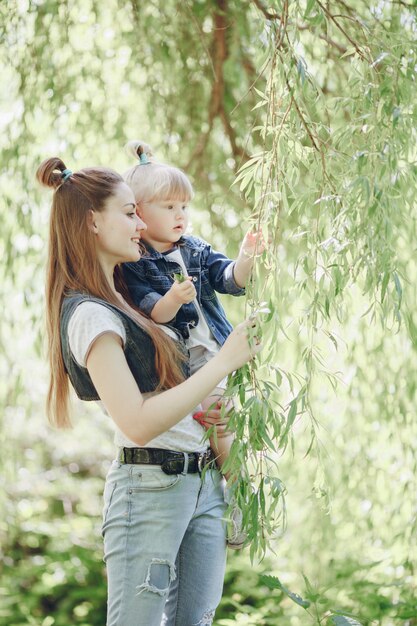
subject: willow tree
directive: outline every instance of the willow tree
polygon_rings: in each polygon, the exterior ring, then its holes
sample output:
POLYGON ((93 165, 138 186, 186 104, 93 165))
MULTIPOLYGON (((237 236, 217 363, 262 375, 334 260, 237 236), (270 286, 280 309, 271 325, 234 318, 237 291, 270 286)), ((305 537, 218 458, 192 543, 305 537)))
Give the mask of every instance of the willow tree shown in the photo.
MULTIPOLYGON (((381 548, 373 547, 371 559, 377 561, 383 548, 392 567, 402 564, 404 580, 413 573, 408 545, 416 526, 410 501, 415 488, 415 353, 417 344, 415 234, 415 140, 416 16, 411 1, 278 1, 200 0, 196 2, 82 1, 73 3, 19 0, 0 4, 3 76, 8 89, 2 92, 1 176, 3 203, 1 215, 2 287, 2 367, 3 443, 8 443, 11 424, 29 419, 44 387, 34 388, 33 373, 41 354, 44 245, 48 208, 32 181, 37 165, 47 154, 60 153, 73 169, 95 162, 124 170, 129 164, 121 148, 127 139, 139 136, 149 141, 160 155, 188 171, 197 191, 193 230, 233 256, 247 222, 262 228, 269 241, 268 251, 258 258, 245 304, 246 314, 259 311, 266 348, 261 358, 230 380, 229 393, 239 395, 239 407, 231 419, 238 435, 231 459, 253 553, 265 551, 268 537, 285 524, 283 474, 307 475, 315 496, 331 513, 325 519, 314 513, 308 532, 316 539, 309 548, 317 559, 325 541, 348 560, 348 544, 357 527, 371 545, 380 534, 381 548), (348 517, 354 529, 339 542, 336 533, 348 517), (333 493, 340 484, 349 491, 349 503, 333 493), (389 551, 389 528, 394 531, 397 553, 389 551), (365 520, 355 511, 364 501, 368 508, 365 520)), ((244 311, 227 303, 233 321, 238 321, 244 311)), ((334 578, 329 551, 320 559, 334 578)), ((19 464, 19 446, 10 467, 19 464)))
MULTIPOLYGON (((383 363, 378 349, 375 367, 383 369, 387 387, 379 389, 382 395, 399 392, 397 418, 401 415, 407 438, 414 432, 410 409, 415 396, 415 383, 411 383, 404 395, 404 367, 410 366, 417 338, 413 305, 415 301, 415 144, 415 50, 412 44, 417 25, 410 7, 387 2, 373 6, 363 2, 350 6, 340 1, 337 11, 320 2, 294 3, 283 2, 270 9, 256 3, 265 18, 265 59, 261 69, 266 85, 256 91, 258 101, 253 110, 262 112, 253 133, 262 147, 241 166, 236 181, 254 208, 250 219, 268 232, 272 245, 256 269, 247 303, 255 310, 267 306, 270 312, 264 323, 270 348, 261 374, 255 365, 247 369, 247 386, 254 394, 242 406, 249 419, 236 419, 245 434, 245 455, 255 457, 258 477, 271 475, 262 466, 266 460, 260 450, 287 448, 293 423, 305 413, 311 428, 311 447, 317 445, 317 393, 326 380, 337 391, 339 375, 330 369, 328 349, 338 348, 338 335, 344 338, 343 326, 359 311, 367 323, 358 325, 356 343, 365 343, 372 324, 381 324, 384 340, 398 332, 397 341, 403 341, 401 373, 391 367, 392 355, 389 350, 383 363), (292 352, 289 343, 298 345, 292 363, 295 373, 283 366, 285 353, 292 352), (266 370, 275 375, 275 396, 266 370)), ((395 423, 392 405, 381 399, 381 417, 395 423)), ((259 490, 257 497, 250 497, 254 509, 268 520, 259 490)), ((370 372, 364 372, 364 385, 370 372)))

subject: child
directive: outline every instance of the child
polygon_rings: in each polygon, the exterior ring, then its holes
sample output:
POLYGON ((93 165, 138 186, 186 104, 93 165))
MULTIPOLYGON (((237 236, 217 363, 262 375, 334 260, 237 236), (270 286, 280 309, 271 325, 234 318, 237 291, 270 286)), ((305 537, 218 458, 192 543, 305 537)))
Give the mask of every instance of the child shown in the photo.
MULTIPOLYGON (((216 354, 232 329, 214 291, 237 296, 244 294, 244 289, 252 270, 254 256, 261 253, 265 248, 262 233, 248 232, 244 237, 237 260, 233 261, 222 254, 213 250, 209 244, 195 237, 185 234, 188 224, 188 205, 193 196, 193 189, 187 176, 180 170, 154 160, 149 146, 140 140, 127 143, 128 152, 139 159, 139 163, 124 174, 124 179, 134 192, 138 214, 148 227, 141 237, 147 248, 139 263, 128 263, 124 265, 124 277, 134 303, 157 323, 173 325, 184 336, 190 353, 190 374, 194 373, 216 354)), ((209 443, 215 451, 219 468, 229 453, 233 437, 230 433, 225 433, 209 443)), ((204 424, 204 412, 217 403, 224 392, 225 380, 201 404, 201 410, 195 416, 204 424)), ((240 511, 232 512, 234 531, 228 539, 229 547, 238 548, 243 545, 244 535, 237 526, 240 511)))

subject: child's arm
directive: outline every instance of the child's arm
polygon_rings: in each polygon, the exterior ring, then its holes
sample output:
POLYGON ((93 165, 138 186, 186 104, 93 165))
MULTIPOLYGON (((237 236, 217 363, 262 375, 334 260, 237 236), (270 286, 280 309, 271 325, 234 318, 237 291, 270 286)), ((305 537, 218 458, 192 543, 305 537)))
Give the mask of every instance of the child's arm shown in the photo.
POLYGON ((255 257, 260 255, 265 249, 265 244, 262 233, 261 231, 255 231, 249 230, 246 234, 242 242, 239 254, 233 269, 233 274, 237 285, 242 288, 246 285, 248 279, 251 273, 255 257))
POLYGON ((262 253, 265 249, 265 245, 261 231, 254 232, 248 231, 241 245, 239 255, 236 261, 235 261, 216 251, 208 244, 204 248, 201 262, 203 270, 208 270, 208 279, 211 286, 217 292, 236 296, 240 296, 244 294, 244 287, 250 275, 253 265, 254 258, 262 253))
POLYGON ((157 323, 167 323, 173 319, 183 304, 192 302, 196 297, 196 290, 190 276, 182 282, 175 281, 167 293, 156 302, 150 313, 151 318, 157 323))
POLYGON ((156 323, 166 323, 172 320, 176 315, 182 304, 191 302, 196 296, 196 290, 189 276, 182 281, 177 280, 169 287, 170 282, 168 278, 161 293, 157 290, 146 272, 152 267, 149 261, 141 259, 140 263, 126 263, 122 265, 124 279, 130 295, 134 304, 153 319, 156 323))

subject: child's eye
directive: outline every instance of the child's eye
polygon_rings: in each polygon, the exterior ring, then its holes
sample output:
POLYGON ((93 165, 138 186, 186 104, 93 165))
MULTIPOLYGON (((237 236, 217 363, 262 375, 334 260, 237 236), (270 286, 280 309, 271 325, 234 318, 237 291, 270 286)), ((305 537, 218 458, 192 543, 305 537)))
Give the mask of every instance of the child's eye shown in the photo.
POLYGON ((174 208, 173 205, 168 205, 167 208, 171 210, 174 208))

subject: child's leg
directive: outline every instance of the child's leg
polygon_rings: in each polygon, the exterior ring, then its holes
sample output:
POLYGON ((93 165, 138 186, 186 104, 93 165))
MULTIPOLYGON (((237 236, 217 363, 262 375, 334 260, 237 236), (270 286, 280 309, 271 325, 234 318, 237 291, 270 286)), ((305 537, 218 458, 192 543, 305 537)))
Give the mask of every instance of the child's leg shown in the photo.
MULTIPOLYGON (((216 463, 220 470, 230 453, 230 449, 234 439, 234 435, 231 431, 230 433, 214 434, 210 437, 210 446, 214 452, 216 457, 216 463)), ((206 398, 201 402, 202 412, 201 421, 204 422, 204 413, 214 408, 219 408, 225 390, 221 388, 215 388, 215 390, 206 398)), ((225 474, 227 480, 229 475, 225 474)))
MULTIPOLYGON (((242 513, 233 496, 233 490, 229 484, 226 484, 224 494, 226 503, 229 507, 228 512, 227 544, 230 549, 241 549, 247 538, 247 534, 242 528, 242 513)), ((230 449, 234 439, 234 434, 230 432, 226 434, 214 435, 210 436, 210 446, 215 453, 216 457, 216 462, 221 472, 224 464, 230 453, 230 449)), ((204 418, 207 411, 214 408, 218 408, 223 396, 224 389, 220 388, 216 388, 207 398, 202 401, 202 409, 199 421, 207 427, 204 418)), ((230 476, 227 472, 223 473, 228 481, 230 476)))
MULTIPOLYGON (((233 441, 233 434, 231 433, 226 436, 218 436, 214 435, 210 437, 210 445, 216 456, 216 460, 217 464, 220 469, 229 455, 231 446, 233 441)), ((204 423, 204 413, 213 408, 218 408, 219 402, 221 402, 226 384, 226 379, 220 384, 224 386, 217 387, 202 401, 200 406, 196 410, 196 419, 201 422, 203 426, 207 427, 204 423)), ((190 349, 190 370, 191 374, 195 373, 211 359, 215 354, 207 349, 203 346, 196 346, 190 349)))

